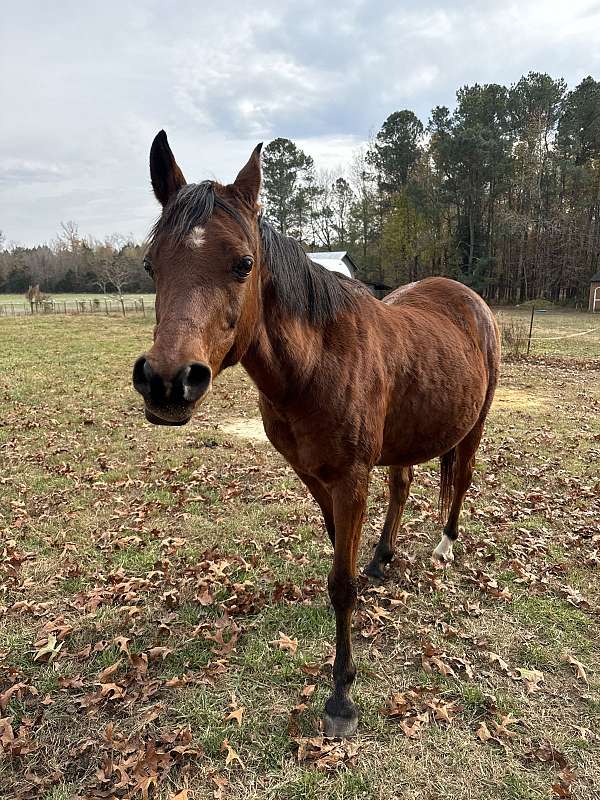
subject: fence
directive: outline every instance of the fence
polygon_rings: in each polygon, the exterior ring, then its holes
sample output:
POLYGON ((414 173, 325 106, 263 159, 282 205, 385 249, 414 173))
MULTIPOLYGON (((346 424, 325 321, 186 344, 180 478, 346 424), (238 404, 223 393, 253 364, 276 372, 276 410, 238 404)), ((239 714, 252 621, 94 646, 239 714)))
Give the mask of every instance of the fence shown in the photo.
POLYGON ((124 316, 135 313, 140 313, 146 316, 146 312, 154 309, 154 302, 138 298, 109 298, 104 296, 91 299, 47 300, 36 303, 27 301, 17 302, 6 302, 0 304, 0 317, 32 315, 54 315, 103 314, 108 315, 117 313, 124 316))

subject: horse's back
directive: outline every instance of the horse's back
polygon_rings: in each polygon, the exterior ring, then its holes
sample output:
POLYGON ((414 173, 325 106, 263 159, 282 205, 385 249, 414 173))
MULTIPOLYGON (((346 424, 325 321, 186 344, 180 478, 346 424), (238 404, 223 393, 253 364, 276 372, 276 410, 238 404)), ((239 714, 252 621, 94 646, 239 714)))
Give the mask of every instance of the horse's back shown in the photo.
POLYGON ((493 314, 483 299, 469 287, 452 279, 441 277, 432 277, 401 286, 384 298, 383 302, 406 311, 410 310, 420 319, 443 325, 447 322, 456 330, 464 335, 475 339, 486 358, 490 369, 497 369, 499 358, 499 334, 493 314))

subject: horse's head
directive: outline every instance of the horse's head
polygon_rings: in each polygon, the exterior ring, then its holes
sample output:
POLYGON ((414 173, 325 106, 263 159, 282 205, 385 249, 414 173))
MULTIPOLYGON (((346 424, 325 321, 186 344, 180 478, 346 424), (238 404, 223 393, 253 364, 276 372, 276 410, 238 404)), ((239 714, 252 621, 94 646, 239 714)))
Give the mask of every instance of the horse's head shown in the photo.
POLYGON ((133 373, 133 386, 144 398, 146 419, 156 424, 181 425, 190 420, 195 406, 209 391, 213 379, 223 368, 239 361, 250 343, 258 315, 260 240, 258 228, 258 199, 261 178, 259 145, 231 185, 224 186, 211 182, 187 184, 169 146, 165 132, 161 131, 153 142, 150 155, 151 180, 155 195, 164 208, 152 232, 146 262, 153 275, 156 289, 156 323, 152 348, 135 362, 133 373))

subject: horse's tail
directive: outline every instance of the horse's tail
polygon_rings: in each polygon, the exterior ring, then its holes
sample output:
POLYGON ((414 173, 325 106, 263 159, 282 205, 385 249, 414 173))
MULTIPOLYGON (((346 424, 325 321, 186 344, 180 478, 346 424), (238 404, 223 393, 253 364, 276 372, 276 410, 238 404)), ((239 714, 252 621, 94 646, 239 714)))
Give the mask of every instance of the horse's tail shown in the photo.
POLYGON ((443 523, 445 523, 449 512, 453 497, 454 467, 456 456, 456 449, 455 447, 450 450, 441 456, 441 475, 439 501, 439 513, 443 523))

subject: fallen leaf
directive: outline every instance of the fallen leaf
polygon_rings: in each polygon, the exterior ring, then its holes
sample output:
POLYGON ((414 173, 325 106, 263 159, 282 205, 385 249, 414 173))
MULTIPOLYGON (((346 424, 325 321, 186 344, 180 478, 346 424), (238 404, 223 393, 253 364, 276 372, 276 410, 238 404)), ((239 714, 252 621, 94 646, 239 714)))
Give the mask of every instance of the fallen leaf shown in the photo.
POLYGON ((570 654, 565 654, 564 661, 575 668, 575 670, 577 677, 585 682, 586 684, 589 683, 586 672, 586 667, 579 661, 575 657, 570 654))
POLYGON ((518 679, 522 680, 525 683, 527 694, 531 694, 540 690, 539 684, 544 681, 544 673, 538 670, 522 668, 517 668, 516 672, 518 675, 518 679))
POLYGON ((485 722, 481 722, 476 732, 476 736, 481 740, 479 741, 485 742, 493 738, 485 722))
POLYGON ((235 693, 232 693, 231 697, 231 701, 229 707, 232 710, 224 716, 224 721, 228 721, 235 720, 240 727, 242 723, 242 718, 246 710, 244 706, 238 706, 236 698, 235 693))
POLYGON ((221 746, 221 752, 227 751, 225 763, 227 767, 231 762, 237 761, 242 769, 245 769, 245 766, 237 753, 234 749, 229 743, 228 739, 225 738, 221 746))
POLYGON ((289 652, 291 655, 295 655, 297 651, 298 647, 298 640, 289 637, 280 631, 278 640, 271 641, 270 643, 278 646, 281 650, 289 652))
POLYGON ((50 663, 57 655, 63 647, 64 642, 58 643, 55 635, 51 633, 48 636, 46 644, 37 651, 34 657, 34 662, 42 659, 47 655, 50 663))
POLYGON ((216 789, 213 793, 214 800, 223 800, 224 796, 224 792, 225 788, 229 783, 228 779, 223 776, 219 775, 211 775, 211 781, 216 785, 216 789))
POLYGON ((98 683, 106 683, 108 678, 112 676, 118 669, 121 663, 122 663, 122 659, 119 659, 119 661, 109 666, 99 673, 98 678, 98 683))

